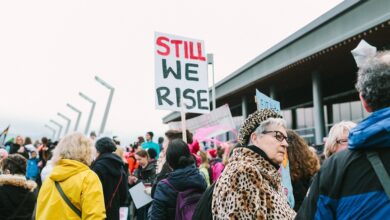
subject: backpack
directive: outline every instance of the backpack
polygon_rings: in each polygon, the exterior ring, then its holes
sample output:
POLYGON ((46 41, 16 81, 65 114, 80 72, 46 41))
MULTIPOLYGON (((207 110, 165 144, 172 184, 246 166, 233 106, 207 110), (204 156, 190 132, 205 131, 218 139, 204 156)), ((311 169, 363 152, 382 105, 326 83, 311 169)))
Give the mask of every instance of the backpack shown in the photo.
POLYGON ((163 179, 162 182, 164 183, 174 190, 177 194, 175 214, 175 220, 191 220, 193 216, 193 214, 198 203, 203 194, 201 190, 193 188, 182 191, 178 191, 173 185, 171 185, 167 179, 163 179))
POLYGON ((192 217, 192 220, 212 220, 212 210, 211 212, 212 204, 212 198, 215 185, 215 183, 214 182, 211 186, 206 189, 199 201, 196 207, 192 217))

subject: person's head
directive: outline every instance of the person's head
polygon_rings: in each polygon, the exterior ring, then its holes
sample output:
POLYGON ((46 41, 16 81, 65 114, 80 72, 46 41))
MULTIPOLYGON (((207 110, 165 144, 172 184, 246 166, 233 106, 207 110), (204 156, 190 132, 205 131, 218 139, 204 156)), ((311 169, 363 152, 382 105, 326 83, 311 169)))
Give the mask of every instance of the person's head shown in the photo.
POLYGON ((154 132, 151 131, 147 132, 145 136, 147 142, 148 141, 152 141, 153 139, 154 134, 152 133, 154 132))
POLYGON ((288 143, 287 140, 286 123, 284 119, 278 118, 269 118, 264 121, 260 123, 260 124, 256 129, 250 136, 250 143, 264 151, 271 161, 279 165, 283 160, 284 156, 287 152, 288 143))
POLYGON ((15 143, 19 145, 19 146, 23 146, 24 144, 24 138, 22 136, 18 135, 15 139, 15 143))
POLYGON ((144 168, 145 167, 148 165, 148 160, 149 162, 150 158, 147 152, 148 151, 142 150, 140 150, 135 153, 135 157, 139 165, 144 168))
POLYGON ((117 145, 121 145, 120 141, 119 140, 118 136, 113 136, 112 141, 113 139, 113 142, 117 145))
POLYGON ((48 139, 46 137, 42 137, 41 141, 43 145, 48 146, 48 139))
POLYGON ((25 140, 24 145, 28 145, 32 144, 32 141, 30 137, 26 137, 25 140))
POLYGON ((138 147, 138 143, 136 142, 132 143, 134 144, 130 144, 129 148, 129 152, 131 153, 135 153, 138 147))
POLYGON ((291 179, 294 181, 300 180, 301 178, 308 177, 312 177, 319 170, 320 166, 320 162, 317 156, 310 148, 303 138, 301 137, 295 132, 291 130, 287 130, 287 134, 289 138, 288 156, 290 167, 290 171, 291 179))
POLYGON ((96 141, 95 145, 96 149, 99 154, 100 155, 106 153, 110 153, 114 152, 117 148, 116 145, 112 139, 108 137, 103 137, 96 141))
POLYGON ((138 139, 137 144, 139 146, 141 146, 145 141, 145 139, 141 136, 140 136, 136 139, 138 139))
MULTIPOLYGON (((183 138, 183 134, 182 131, 176 130, 171 129, 164 133, 166 138, 165 137, 163 144, 163 149, 166 150, 168 146, 169 142, 175 139, 181 139, 183 138)), ((192 137, 193 137, 191 132, 188 131, 190 130, 186 130, 187 142, 187 144, 191 144, 193 141, 192 137)))
POLYGON ((18 154, 12 154, 5 158, 1 161, 1 167, 2 173, 7 174, 15 175, 16 174, 23 175, 27 174, 26 173, 27 160, 22 156, 18 154))
POLYGON ((223 146, 218 145, 217 148, 217 157, 222 159, 225 152, 225 148, 221 147, 223 146))
POLYGON ((36 158, 37 156, 37 152, 35 151, 31 151, 31 158, 36 158))
POLYGON ((156 150, 152 148, 148 148, 147 151, 148 154, 151 160, 156 158, 157 154, 156 150))
POLYGON ((357 79, 356 88, 359 93, 360 99, 366 111, 371 112, 379 110, 386 107, 390 107, 390 51, 386 51, 384 52, 378 53, 361 67, 358 71, 358 75, 357 79))
POLYGON ((61 139, 61 140, 55 148, 53 152, 53 163, 55 164, 61 159, 66 159, 75 160, 85 164, 85 165, 90 166, 94 156, 95 150, 91 139, 85 136, 81 133, 73 133, 68 135, 67 135, 61 139))
POLYGON ((95 132, 96 131, 92 131, 90 134, 90 138, 93 140, 95 140, 97 136, 95 132))
POLYGON ((35 148, 38 148, 39 147, 41 143, 40 140, 36 140, 33 145, 34 145, 35 148))
POLYGON ((125 151, 123 147, 117 147, 117 149, 113 152, 120 157, 124 162, 126 161, 125 156, 125 151))
POLYGON ((329 132, 328 137, 326 140, 324 152, 327 158, 336 153, 347 148, 348 146, 348 137, 350 130, 356 126, 356 123, 355 123, 351 121, 342 121, 332 126, 332 127, 329 132))
POLYGON ((195 161, 194 161, 193 157, 190 152, 187 143, 180 139, 173 139, 168 145, 168 146, 166 154, 166 162, 167 160, 169 166, 174 170, 178 169, 183 168, 189 165, 194 164, 195 161))
POLYGON ((164 137, 159 137, 158 140, 158 144, 162 145, 162 144, 164 141, 164 137))

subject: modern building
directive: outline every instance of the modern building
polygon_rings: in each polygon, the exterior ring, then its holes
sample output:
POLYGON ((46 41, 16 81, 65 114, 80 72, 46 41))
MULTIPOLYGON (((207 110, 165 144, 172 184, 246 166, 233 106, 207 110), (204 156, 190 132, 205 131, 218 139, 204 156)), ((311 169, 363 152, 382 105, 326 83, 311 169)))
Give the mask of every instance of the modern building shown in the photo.
MULTIPOLYGON (((228 103, 233 116, 246 116, 257 109, 254 97, 256 89, 279 101, 281 105, 282 113, 288 122, 288 126, 304 136, 310 143, 321 144, 331 125, 342 120, 349 120, 358 121, 367 116, 359 101, 358 95, 354 87, 357 69, 356 64, 350 51, 354 49, 359 43, 363 39, 380 50, 390 49, 390 0, 346 0, 298 31, 249 62, 216 84, 216 101, 218 106, 228 103)), ((162 118, 164 123, 180 120, 180 113, 174 112, 162 118)), ((187 119, 196 116, 196 114, 187 114, 187 119)))

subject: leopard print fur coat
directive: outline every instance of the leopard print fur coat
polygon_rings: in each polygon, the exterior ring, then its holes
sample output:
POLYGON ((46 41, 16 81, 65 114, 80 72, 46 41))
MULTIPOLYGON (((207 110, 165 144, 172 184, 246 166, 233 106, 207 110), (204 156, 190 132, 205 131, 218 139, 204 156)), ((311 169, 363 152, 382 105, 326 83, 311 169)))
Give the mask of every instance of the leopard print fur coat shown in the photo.
POLYGON ((287 198, 282 190, 280 175, 274 166, 260 155, 245 147, 235 148, 229 161, 220 177, 216 183, 213 194, 212 209, 213 219, 292 219, 296 216, 294 210, 290 208, 287 202, 287 198))

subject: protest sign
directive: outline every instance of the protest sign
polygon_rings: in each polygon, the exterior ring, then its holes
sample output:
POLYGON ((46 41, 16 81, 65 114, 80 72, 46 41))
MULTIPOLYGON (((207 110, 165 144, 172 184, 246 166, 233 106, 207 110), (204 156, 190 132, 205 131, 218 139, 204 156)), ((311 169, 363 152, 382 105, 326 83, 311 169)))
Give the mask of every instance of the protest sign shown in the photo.
POLYGON ((181 107, 183 102, 185 112, 200 113, 209 113, 209 97, 207 68, 207 64, 205 48, 203 41, 156 32, 154 44, 155 48, 155 86, 156 108, 160 109, 176 111, 184 111, 181 107))
POLYGON ((131 197, 135 205, 136 209, 138 209, 148 204, 154 200, 145 192, 145 187, 143 183, 141 182, 129 189, 129 190, 131 197))
MULTIPOLYGON (((186 120, 186 127, 190 132, 195 133, 198 129, 205 128, 210 128, 211 132, 206 136, 209 137, 216 136, 224 133, 230 131, 235 130, 236 127, 231 114, 229 106, 226 104, 208 113, 197 117, 186 120)), ((167 125, 169 125, 169 129, 181 130, 181 122, 171 122, 167 125)))
POLYGON ((262 93, 256 89, 256 98, 257 108, 258 110, 265 109, 271 109, 277 112, 280 112, 280 102, 276 101, 262 93))

